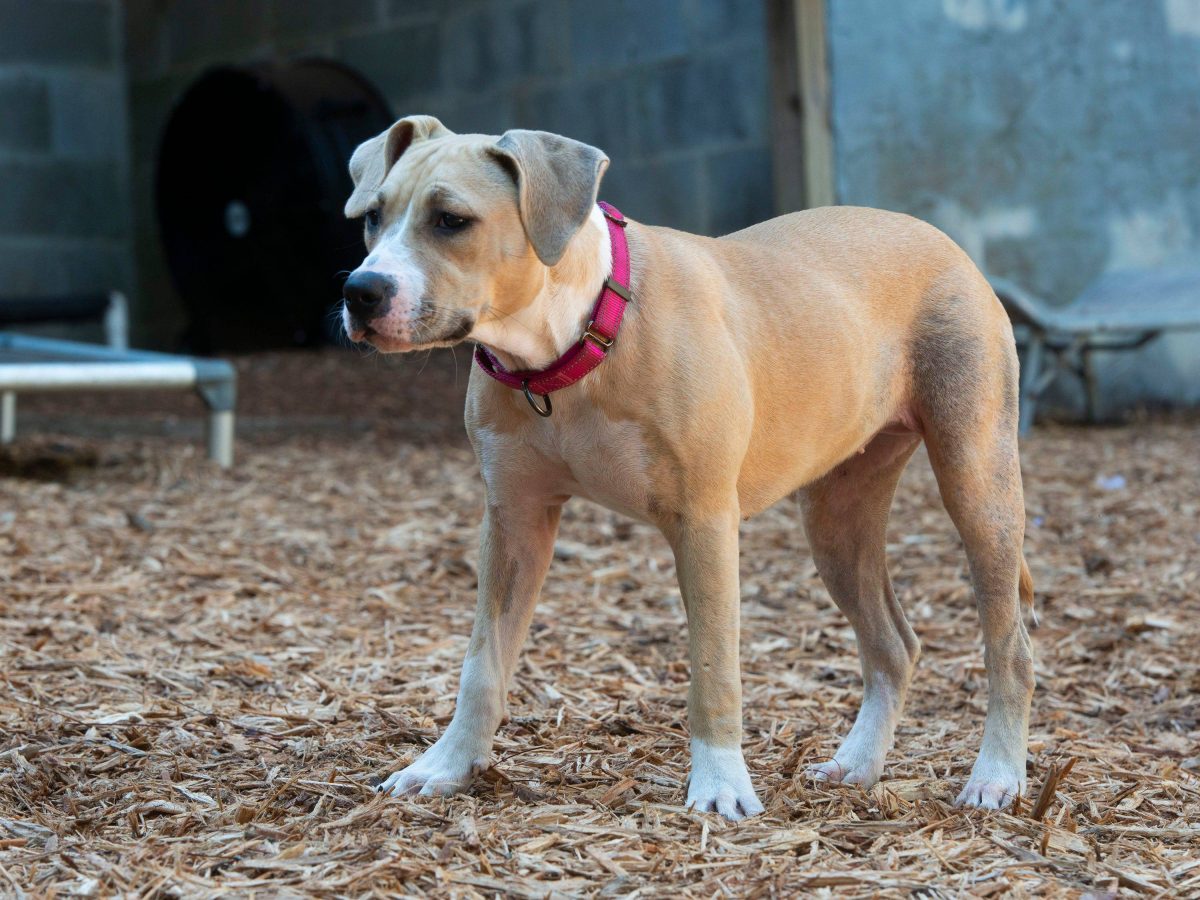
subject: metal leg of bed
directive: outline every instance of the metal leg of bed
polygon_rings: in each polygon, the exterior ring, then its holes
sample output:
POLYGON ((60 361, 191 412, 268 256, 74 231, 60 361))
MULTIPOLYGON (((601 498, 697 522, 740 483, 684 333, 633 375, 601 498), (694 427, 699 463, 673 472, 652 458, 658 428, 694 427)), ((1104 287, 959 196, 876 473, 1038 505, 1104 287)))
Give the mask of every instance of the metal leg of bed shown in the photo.
POLYGON ((1028 434, 1034 422, 1037 399, 1043 389, 1042 367, 1045 350, 1043 335, 1033 331, 1028 338, 1025 355, 1020 373, 1019 417, 1019 433, 1024 436, 1028 434))
POLYGON ((233 455, 235 428, 236 382, 235 377, 227 364, 196 361, 197 377, 196 389, 208 407, 207 441, 208 457, 222 467, 228 469, 233 465, 233 455))
POLYGON ((14 391, 2 391, 0 395, 0 444, 8 444, 14 442, 16 431, 16 402, 17 396, 14 391))

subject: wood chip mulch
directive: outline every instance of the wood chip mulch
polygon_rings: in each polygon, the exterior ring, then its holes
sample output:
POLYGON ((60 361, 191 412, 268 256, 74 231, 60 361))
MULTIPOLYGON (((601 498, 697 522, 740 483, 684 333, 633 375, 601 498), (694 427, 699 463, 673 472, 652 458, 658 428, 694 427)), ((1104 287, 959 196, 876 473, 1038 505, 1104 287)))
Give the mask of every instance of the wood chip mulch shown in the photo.
MULTIPOLYGON (((685 810, 687 639, 669 548, 653 530, 581 501, 568 506, 551 572, 495 747, 496 765, 463 797, 419 801, 380 799, 372 786, 431 742, 449 719, 472 616, 481 490, 454 408, 435 421, 399 419, 387 379, 417 372, 328 353, 315 362, 243 360, 243 384, 257 384, 233 472, 212 469, 193 442, 177 436, 86 433, 121 412, 78 413, 71 428, 29 433, 0 456, 0 896, 598 896, 1200 896, 1200 423, 1164 420, 1111 429, 1041 428, 1023 446, 1029 524, 1026 551, 1037 586, 1037 678, 1027 796, 1009 813, 953 809, 979 743, 986 701, 982 654, 962 551, 921 453, 905 475, 892 517, 890 557, 896 589, 923 642, 923 658, 883 781, 871 790, 811 783, 804 766, 829 757, 850 725, 861 691, 854 637, 815 576, 792 500, 744 525, 742 563, 747 759, 768 812, 738 825, 685 810), (329 426, 347 408, 361 427, 329 426)), ((436 364, 430 395, 458 402, 463 378, 436 364)), ((30 417, 30 427, 53 428, 61 398, 30 417)), ((413 389, 402 411, 416 417, 425 392, 413 389)))

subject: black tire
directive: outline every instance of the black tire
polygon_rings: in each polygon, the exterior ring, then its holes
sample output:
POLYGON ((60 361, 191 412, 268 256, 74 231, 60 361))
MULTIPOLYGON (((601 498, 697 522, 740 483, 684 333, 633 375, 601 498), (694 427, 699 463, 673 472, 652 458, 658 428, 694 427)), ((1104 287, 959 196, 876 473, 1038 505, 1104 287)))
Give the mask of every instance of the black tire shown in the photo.
POLYGON ((171 114, 161 145, 156 184, 156 204, 162 238, 172 277, 189 310, 188 342, 198 352, 235 351, 314 344, 329 340, 331 310, 341 301, 339 271, 356 267, 362 256, 361 227, 344 219, 341 209, 352 187, 346 166, 350 155, 359 142, 384 130, 393 121, 389 109, 371 85, 347 67, 327 61, 304 61, 289 64, 209 70, 184 94, 171 114))

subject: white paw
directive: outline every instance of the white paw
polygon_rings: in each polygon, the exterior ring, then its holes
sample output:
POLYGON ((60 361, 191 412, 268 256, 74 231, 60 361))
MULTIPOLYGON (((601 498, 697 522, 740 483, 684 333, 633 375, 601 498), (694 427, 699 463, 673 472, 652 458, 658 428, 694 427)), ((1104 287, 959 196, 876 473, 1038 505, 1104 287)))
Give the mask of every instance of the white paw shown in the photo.
POLYGON ((463 791, 475 775, 487 769, 490 765, 487 750, 480 752, 457 741, 449 740, 445 735, 405 769, 393 773, 376 788, 380 792, 387 792, 395 797, 418 794, 425 796, 446 796, 463 791))
POLYGON ((864 707, 854 722, 854 726, 831 760, 809 766, 808 772, 816 781, 832 781, 836 784, 870 786, 875 784, 883 773, 883 761, 886 757, 893 740, 880 738, 880 732, 889 734, 892 729, 889 722, 881 728, 864 707))
POLYGON ((1022 772, 1014 765, 987 761, 981 757, 973 768, 971 776, 966 786, 956 799, 955 805, 997 810, 1007 807, 1024 790, 1025 782, 1022 772))
POLYGON ((716 747, 694 738, 691 743, 692 753, 692 767, 688 785, 687 806, 701 812, 715 811, 730 820, 736 821, 762 812, 764 808, 756 796, 740 747, 724 748, 716 747))
POLYGON ((859 785, 865 788, 874 785, 879 779, 882 773, 882 760, 872 760, 862 764, 851 761, 844 761, 836 757, 832 760, 810 766, 806 770, 815 781, 859 785))

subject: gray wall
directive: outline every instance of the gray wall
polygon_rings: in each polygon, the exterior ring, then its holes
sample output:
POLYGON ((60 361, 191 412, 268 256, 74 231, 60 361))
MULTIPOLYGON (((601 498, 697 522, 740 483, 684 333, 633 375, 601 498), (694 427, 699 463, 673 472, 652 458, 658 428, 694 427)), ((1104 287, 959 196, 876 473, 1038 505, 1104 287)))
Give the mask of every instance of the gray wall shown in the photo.
MULTIPOLYGON (((726 233, 772 212, 769 108, 764 5, 756 0, 276 0, 0 0, 0 293, 46 293, 127 286, 136 267, 135 340, 169 347, 185 324, 158 245, 152 195, 157 146, 171 105, 209 65, 316 55, 344 60, 377 84, 397 113, 432 112, 456 130, 550 129, 596 143, 614 159, 603 194, 636 217, 705 233, 726 233)), ((1103 270, 1200 261, 1200 13, 1192 0, 1089 3, 1077 0, 827 0, 838 200, 908 211, 937 223, 963 244, 988 272, 1011 277, 1055 302, 1066 302, 1103 270)), ((1114 405, 1140 400, 1200 401, 1200 346, 1183 338, 1160 342, 1140 357, 1105 364, 1106 395, 1114 405)))
MULTIPOLYGON (((1060 0, 829 0, 828 38, 833 91, 833 122, 839 202, 903 210, 932 221, 956 238, 988 273, 1006 275, 1056 303, 1066 302, 1106 269, 1200 263, 1200 5, 1192 0, 1141 0, 1132 3, 1060 0)), ((1102 363, 1106 400, 1111 408, 1135 401, 1200 402, 1200 346, 1194 338, 1180 337, 1158 342, 1142 354, 1102 363)))
POLYGON ((436 114, 451 130, 496 133, 516 126, 560 132, 600 146, 613 158, 602 195, 634 217, 708 234, 734 230, 771 214, 768 85, 763 4, 754 0, 469 0, 454 3, 423 0, 128 0, 126 6, 139 293, 138 336, 156 343, 169 343, 183 327, 182 310, 169 282, 155 231, 152 192, 156 147, 171 105, 198 74, 212 64, 315 55, 338 59, 358 69, 381 90, 396 114, 436 114))
POLYGON ((127 289, 131 280, 126 125, 120 11, 118 0, 0 0, 0 301, 5 296, 45 296, 127 289))

